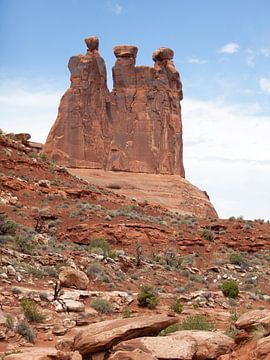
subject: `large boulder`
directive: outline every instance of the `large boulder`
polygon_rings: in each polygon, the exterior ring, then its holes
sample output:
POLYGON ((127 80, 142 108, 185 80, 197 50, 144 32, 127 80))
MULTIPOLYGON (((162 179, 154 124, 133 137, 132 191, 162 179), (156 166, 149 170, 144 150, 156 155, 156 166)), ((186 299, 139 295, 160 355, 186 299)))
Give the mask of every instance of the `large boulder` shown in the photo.
POLYGON ((180 340, 179 338, 167 337, 143 337, 122 342, 113 349, 117 352, 122 351, 128 351, 132 352, 138 349, 150 355, 155 358, 164 360, 167 359, 192 360, 197 351, 197 342, 192 337, 188 336, 184 336, 180 340))
POLYGON ((142 316, 135 318, 120 319, 110 320, 92 324, 77 333, 74 340, 73 350, 78 350, 83 355, 91 355, 91 354, 109 349, 120 342, 126 340, 142 336, 155 336, 163 329, 177 322, 179 320, 175 317, 171 317, 159 315, 153 316, 142 316))
POLYGON ((159 359, 168 359, 175 360, 173 359, 186 360, 206 360, 215 359, 222 355, 230 352, 234 344, 232 339, 220 332, 200 331, 190 330, 188 331, 178 331, 166 337, 143 337, 136 339, 125 341, 114 347, 114 351, 132 351, 135 349, 139 349, 156 357, 159 359))
POLYGON ((209 331, 191 330, 187 330, 183 331, 177 331, 169 336, 175 339, 181 339, 185 336, 189 336, 195 340, 197 344, 197 350, 194 359, 202 360, 209 359, 215 359, 224 354, 231 352, 234 345, 234 341, 231 338, 219 331, 215 331, 213 332, 209 331))
POLYGON ((270 336, 268 336, 258 340, 254 352, 253 350, 253 354, 254 359, 261 360, 270 360, 270 336))
POLYGON ((242 314, 235 323, 236 328, 245 330, 249 332, 253 330, 259 325, 263 326, 265 329, 265 335, 268 335, 270 332, 270 310, 255 310, 242 314))
POLYGON ((69 267, 63 267, 59 274, 59 278, 61 286, 66 287, 76 287, 77 289, 84 290, 86 289, 89 282, 87 275, 83 272, 79 270, 69 267))

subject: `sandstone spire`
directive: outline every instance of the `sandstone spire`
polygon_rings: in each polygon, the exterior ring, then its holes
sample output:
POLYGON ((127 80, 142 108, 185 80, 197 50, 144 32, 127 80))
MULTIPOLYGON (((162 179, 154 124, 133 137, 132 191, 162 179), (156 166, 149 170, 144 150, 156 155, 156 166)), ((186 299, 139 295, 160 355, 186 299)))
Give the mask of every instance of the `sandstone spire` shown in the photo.
POLYGON ((131 45, 121 45, 114 47, 116 62, 113 68, 113 91, 109 93, 106 80, 106 69, 104 61, 98 51, 99 41, 97 37, 90 37, 85 40, 88 49, 86 55, 72 56, 69 62, 69 69, 71 73, 71 85, 61 100, 57 119, 48 136, 44 149, 47 154, 64 165, 72 167, 101 168, 107 170, 154 173, 175 174, 185 177, 182 156, 182 129, 180 101, 182 97, 182 86, 179 75, 172 62, 173 52, 170 48, 160 48, 153 53, 154 67, 135 66, 138 48, 131 45))

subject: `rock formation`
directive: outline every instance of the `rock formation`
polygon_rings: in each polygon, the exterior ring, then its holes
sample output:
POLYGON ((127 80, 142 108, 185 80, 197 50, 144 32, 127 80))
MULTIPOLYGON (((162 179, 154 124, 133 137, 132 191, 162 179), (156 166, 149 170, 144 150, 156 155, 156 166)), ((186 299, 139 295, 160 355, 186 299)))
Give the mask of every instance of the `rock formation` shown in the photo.
POLYGON ((85 55, 72 56, 69 61, 69 69, 71 73, 71 85, 61 100, 58 116, 49 134, 43 151, 53 159, 66 166, 76 167, 135 172, 170 174, 185 176, 182 157, 182 130, 180 101, 182 97, 182 87, 179 75, 172 62, 174 52, 168 48, 160 48, 153 53, 154 67, 135 66, 137 51, 137 47, 124 45, 114 47, 116 62, 113 68, 113 88, 111 94, 107 88, 106 67, 103 58, 99 55, 98 48, 99 42, 97 37, 84 39, 88 49, 85 55))

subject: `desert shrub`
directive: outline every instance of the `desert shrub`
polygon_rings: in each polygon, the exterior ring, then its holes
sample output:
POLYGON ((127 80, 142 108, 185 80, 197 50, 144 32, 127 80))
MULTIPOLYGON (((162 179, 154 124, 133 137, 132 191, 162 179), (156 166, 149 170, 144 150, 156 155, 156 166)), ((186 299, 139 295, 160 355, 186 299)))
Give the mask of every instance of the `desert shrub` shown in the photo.
POLYGON ((243 230, 245 231, 249 230, 253 228, 253 225, 250 223, 245 223, 243 226, 243 230))
POLYGON ((214 234, 211 230, 206 228, 202 228, 201 231, 201 236, 207 240, 209 241, 213 241, 214 239, 214 234))
POLYGON ((20 289, 16 287, 14 287, 13 289, 12 287, 12 292, 14 295, 18 295, 22 293, 21 289, 20 289))
POLYGON ((244 258, 241 254, 235 252, 235 253, 230 254, 230 255, 229 259, 231 264, 237 265, 240 266, 244 264, 246 264, 246 260, 244 258))
POLYGON ((3 245, 8 243, 12 243, 14 241, 14 237, 10 235, 0 235, 0 245, 3 245))
POLYGON ((99 298, 92 301, 91 306, 97 311, 101 313, 111 313, 112 311, 112 307, 111 303, 107 300, 102 298, 99 298))
POLYGON ((8 314, 7 315, 5 321, 5 326, 9 329, 13 330, 14 328, 14 317, 12 315, 8 314))
POLYGON ((158 304, 159 302, 159 298, 157 290, 152 287, 151 285, 145 284, 140 286, 140 291, 138 294, 137 299, 139 306, 144 307, 146 307, 150 309, 154 309, 158 304))
POLYGON ((109 243, 107 240, 107 239, 100 237, 102 238, 97 238, 91 241, 91 242, 89 245, 89 251, 92 252, 93 252, 93 249, 97 249, 97 248, 101 249, 104 256, 110 256, 112 252, 111 253, 111 248, 109 243))
POLYGON ((215 328, 214 324, 209 321, 206 316, 202 315, 196 315, 192 316, 188 316, 181 324, 181 330, 201 330, 210 331, 214 329, 215 328))
POLYGON ((25 338, 26 338, 28 342, 33 343, 35 343, 36 335, 27 321, 24 320, 19 323, 16 328, 17 333, 21 335, 25 338))
POLYGON ((202 315, 195 315, 193 316, 189 316, 184 320, 180 323, 174 324, 161 331, 160 334, 162 336, 181 330, 196 330, 211 331, 215 329, 215 328, 214 324, 209 321, 206 316, 202 315))
POLYGON ((122 208, 123 211, 127 213, 134 211, 137 211, 138 209, 137 205, 133 204, 129 205, 128 205, 122 208))
POLYGON ((103 270, 101 265, 97 262, 92 262, 94 263, 90 264, 86 272, 86 273, 89 277, 93 277, 102 272, 103 270))
POLYGON ((181 302, 179 298, 175 300, 175 301, 170 307, 171 310, 178 314, 181 314, 183 310, 183 304, 182 306, 181 302))
POLYGON ((45 162, 46 160, 47 162, 47 155, 44 153, 40 153, 39 156, 40 159, 45 162))
POLYGON ((50 302, 48 293, 44 292, 40 292, 42 293, 39 293, 40 300, 46 302, 50 302))
POLYGON ((35 322, 39 323, 45 320, 45 316, 41 311, 37 305, 33 300, 27 298, 23 298, 21 301, 21 304, 20 304, 26 318, 28 320, 31 322, 35 322))
POLYGON ((130 310, 129 310, 128 306, 125 306, 123 310, 123 318, 130 318, 131 314, 130 310))
POLYGON ((17 225, 16 223, 12 221, 7 219, 6 215, 2 214, 0 214, 0 235, 9 235, 14 236, 16 233, 17 225))
POLYGON ((16 244, 20 251, 26 254, 33 254, 34 246, 35 245, 31 242, 31 238, 27 238, 23 236, 16 236, 15 241, 16 244))
POLYGON ((239 290, 237 281, 232 279, 227 279, 229 280, 225 280, 222 284, 221 289, 224 295, 225 296, 233 299, 237 297, 239 293, 239 290))

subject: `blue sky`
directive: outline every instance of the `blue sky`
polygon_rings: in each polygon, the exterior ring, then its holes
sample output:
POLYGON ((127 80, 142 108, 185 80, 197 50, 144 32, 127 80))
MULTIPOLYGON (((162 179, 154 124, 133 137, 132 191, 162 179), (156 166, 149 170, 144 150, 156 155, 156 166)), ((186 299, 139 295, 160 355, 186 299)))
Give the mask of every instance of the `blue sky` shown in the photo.
POLYGON ((111 68, 115 60, 112 49, 116 44, 133 44, 139 47, 137 65, 152 65, 151 53, 160 46, 170 46, 175 52, 174 61, 183 81, 184 97, 183 103, 184 155, 187 178, 201 188, 206 189, 221 216, 242 215, 248 218, 270 218, 269 212, 270 154, 269 136, 270 130, 270 0, 229 0, 225 1, 203 0, 132 1, 128 0, 0 0, 0 127, 7 131, 23 131, 32 133, 33 140, 44 141, 55 118, 60 97, 69 85, 68 59, 72 55, 85 52, 84 38, 96 34, 100 40, 100 52, 107 64, 109 86, 111 86, 111 68))

